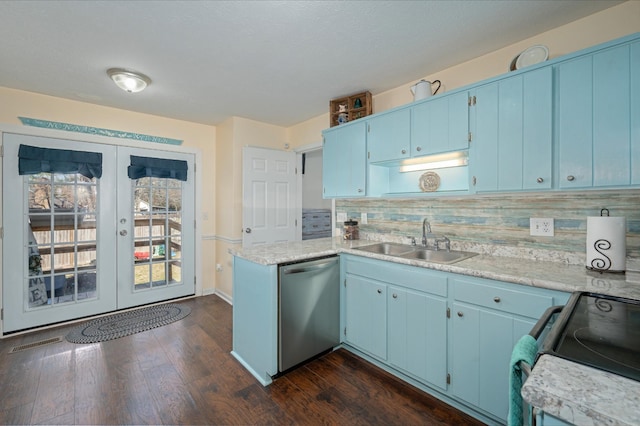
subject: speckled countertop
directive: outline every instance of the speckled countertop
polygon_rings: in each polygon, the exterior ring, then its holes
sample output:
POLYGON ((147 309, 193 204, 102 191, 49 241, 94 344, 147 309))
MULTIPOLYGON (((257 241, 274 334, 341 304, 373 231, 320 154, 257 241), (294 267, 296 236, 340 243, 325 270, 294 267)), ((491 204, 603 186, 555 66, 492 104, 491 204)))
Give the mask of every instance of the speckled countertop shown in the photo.
MULTIPOLYGON (((229 250, 231 254, 260 264, 269 265, 291 262, 326 255, 345 253, 448 272, 567 292, 586 291, 636 299, 640 299, 640 279, 637 274, 603 274, 587 271, 583 265, 537 260, 536 256, 521 258, 481 254, 451 265, 433 263, 359 251, 354 248, 378 242, 367 240, 346 241, 339 238, 324 238, 313 240, 274 244, 248 249, 229 250)), ((584 425, 640 425, 640 382, 621 377, 549 355, 542 355, 522 389, 523 397, 531 404, 554 416, 575 424, 584 425)))
POLYGON ((549 355, 542 355, 537 362, 534 369, 522 388, 522 395, 530 404, 543 409, 546 413, 576 425, 624 425, 635 426, 640 425, 640 382, 549 355))
POLYGON ((271 244, 247 249, 229 249, 231 254, 259 264, 269 265, 292 262, 337 253, 346 253, 388 261, 466 275, 568 292, 587 291, 636 299, 640 299, 640 282, 628 281, 625 275, 608 273, 603 274, 587 271, 583 265, 570 265, 565 263, 480 254, 471 258, 449 265, 428 262, 423 260, 407 259, 355 250, 355 248, 376 243, 376 241, 362 240, 345 240, 336 237, 301 241, 271 244))

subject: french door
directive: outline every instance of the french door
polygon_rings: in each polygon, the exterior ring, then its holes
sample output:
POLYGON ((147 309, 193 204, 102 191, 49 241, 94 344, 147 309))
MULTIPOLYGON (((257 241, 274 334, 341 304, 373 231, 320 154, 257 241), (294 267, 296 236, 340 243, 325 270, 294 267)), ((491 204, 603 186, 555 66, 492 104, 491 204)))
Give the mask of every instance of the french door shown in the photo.
POLYGON ((193 154, 188 154, 5 133, 3 137, 4 152, 3 171, 3 307, 4 313, 3 332, 11 332, 193 294, 195 290, 194 201, 193 154), (97 154, 102 156, 102 174, 98 177, 88 177, 79 172, 44 171, 20 175, 18 167, 18 153, 21 146, 97 154), (132 156, 159 158, 185 161, 188 166, 187 180, 153 177, 129 178, 127 172, 132 156))

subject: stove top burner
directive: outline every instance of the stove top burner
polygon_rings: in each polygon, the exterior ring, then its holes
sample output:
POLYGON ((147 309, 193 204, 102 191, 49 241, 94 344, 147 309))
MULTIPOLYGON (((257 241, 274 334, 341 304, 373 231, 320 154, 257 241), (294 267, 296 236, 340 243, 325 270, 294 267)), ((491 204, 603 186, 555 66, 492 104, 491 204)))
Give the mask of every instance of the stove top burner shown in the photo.
POLYGON ((566 305, 548 337, 544 342, 542 352, 551 354, 640 381, 640 301, 585 292, 574 294, 566 305))

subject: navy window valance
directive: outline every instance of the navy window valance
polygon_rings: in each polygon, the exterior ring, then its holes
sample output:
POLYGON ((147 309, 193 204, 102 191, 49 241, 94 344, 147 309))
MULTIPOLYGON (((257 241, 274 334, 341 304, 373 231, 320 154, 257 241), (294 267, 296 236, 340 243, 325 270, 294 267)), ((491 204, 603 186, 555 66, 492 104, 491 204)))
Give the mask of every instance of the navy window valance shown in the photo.
POLYGON ((102 174, 102 153, 79 151, 43 148, 25 145, 20 145, 18 154, 19 160, 19 175, 28 175, 37 174, 42 172, 59 173, 78 173, 90 179, 94 178, 100 178, 102 174))
POLYGON ((171 178, 183 181, 187 181, 187 176, 188 166, 186 161, 134 156, 130 156, 131 163, 128 169, 128 176, 132 179, 139 179, 145 177, 171 178))

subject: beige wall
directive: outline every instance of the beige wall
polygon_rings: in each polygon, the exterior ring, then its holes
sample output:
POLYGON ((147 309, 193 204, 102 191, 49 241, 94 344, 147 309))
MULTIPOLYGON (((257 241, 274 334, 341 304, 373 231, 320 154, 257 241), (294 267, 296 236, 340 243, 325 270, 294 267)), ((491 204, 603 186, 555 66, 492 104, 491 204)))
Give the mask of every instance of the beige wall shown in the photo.
MULTIPOLYGON (((202 193, 201 203, 202 213, 211 218, 216 212, 215 194, 217 186, 213 167, 207 167, 207 164, 215 164, 216 127, 214 127, 100 106, 88 103, 80 102, 0 87, 0 123, 21 125, 18 116, 26 117, 144 134, 183 140, 183 146, 198 149, 202 157, 202 193)), ((202 269, 203 291, 210 292, 215 288, 214 270, 206 261, 207 257, 205 254, 202 269)), ((203 236, 214 235, 216 231, 214 220, 199 220, 203 236)), ((205 239, 202 246, 202 252, 215 257, 215 244, 205 239)), ((163 145, 146 142, 138 142, 145 148, 163 145)))
MULTIPOLYGON (((437 79, 442 81, 443 86, 441 90, 451 90, 506 73, 513 58, 528 47, 538 44, 546 45, 549 49, 551 59, 640 31, 640 1, 632 0, 598 13, 527 39, 491 53, 423 77, 430 81, 437 79)), ((321 140, 321 131, 329 126, 329 118, 328 113, 288 128, 290 143, 295 147, 321 140)), ((380 112, 409 103, 413 100, 410 88, 417 80, 373 96, 373 113, 380 112)))
POLYGON ((285 144, 288 143, 287 132, 285 128, 238 117, 233 117, 218 126, 218 146, 216 168, 216 174, 218 183, 216 225, 217 229, 216 242, 216 253, 215 264, 222 268, 216 272, 216 293, 230 300, 232 296, 232 258, 228 252, 229 248, 242 246, 242 149, 246 146, 280 149, 285 149, 285 144))

